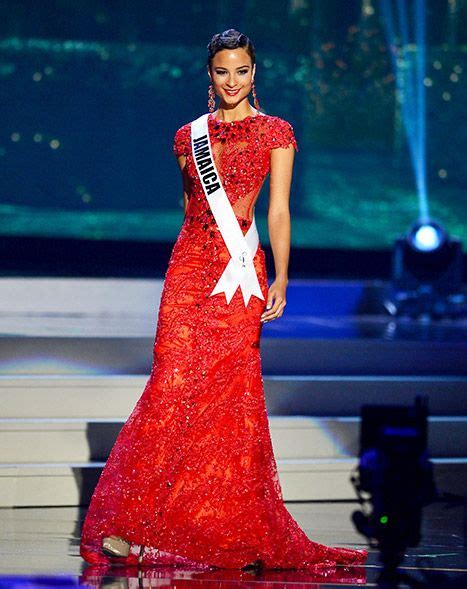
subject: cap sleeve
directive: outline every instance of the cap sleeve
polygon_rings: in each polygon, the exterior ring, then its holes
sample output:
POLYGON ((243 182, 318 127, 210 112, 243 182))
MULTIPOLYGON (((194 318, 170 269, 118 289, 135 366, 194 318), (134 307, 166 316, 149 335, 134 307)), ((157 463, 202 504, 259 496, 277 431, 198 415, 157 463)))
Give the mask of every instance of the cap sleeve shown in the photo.
POLYGON ((176 156, 184 155, 186 156, 190 151, 191 139, 190 124, 185 124, 177 130, 174 137, 173 146, 173 151, 176 156))
POLYGON ((294 132, 293 126, 287 121, 276 116, 271 130, 270 143, 270 149, 279 148, 286 148, 291 144, 297 152, 299 151, 294 132))

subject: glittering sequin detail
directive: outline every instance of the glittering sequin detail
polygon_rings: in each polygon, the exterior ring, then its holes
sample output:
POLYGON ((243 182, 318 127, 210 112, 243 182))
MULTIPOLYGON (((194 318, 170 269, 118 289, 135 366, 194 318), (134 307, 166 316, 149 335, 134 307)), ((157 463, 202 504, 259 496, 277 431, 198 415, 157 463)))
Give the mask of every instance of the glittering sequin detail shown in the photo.
MULTIPOLYGON (((329 547, 310 540, 285 508, 272 447, 261 372, 260 348, 261 316, 265 303, 254 295, 246 308, 239 288, 228 305, 224 293, 209 296, 230 257, 213 219, 199 181, 191 154, 189 123, 176 132, 173 152, 186 154, 185 177, 189 200, 188 210, 170 258, 160 303, 151 373, 142 394, 118 436, 95 488, 82 529, 80 555, 90 563, 114 562, 101 552, 102 537, 113 534, 133 542, 128 558, 114 561, 137 564, 140 544, 146 546, 142 564, 200 567, 240 568, 260 559, 266 568, 320 569, 342 564, 360 564, 366 561, 367 551, 329 547)), ((215 120, 211 114, 208 121, 216 163, 229 199, 245 234, 250 224, 254 203, 270 165, 270 149, 297 145, 291 125, 278 117, 258 115, 231 124, 215 120)), ((268 288, 264 251, 259 245, 254 262, 260 286, 266 301, 268 288)))
MULTIPOLYGON (((218 120, 211 113, 208 118, 208 124, 213 154, 220 177, 230 202, 244 232, 249 228, 260 189, 270 169, 270 149, 292 147, 299 151, 291 124, 278 117, 267 115, 255 115, 231 123, 218 120)), ((197 173, 191 150, 191 125, 187 123, 176 131, 173 147, 175 155, 186 155, 186 165, 184 169, 185 183, 188 188, 188 196, 189 202, 186 223, 200 225, 206 230, 217 227, 203 192, 197 173)))

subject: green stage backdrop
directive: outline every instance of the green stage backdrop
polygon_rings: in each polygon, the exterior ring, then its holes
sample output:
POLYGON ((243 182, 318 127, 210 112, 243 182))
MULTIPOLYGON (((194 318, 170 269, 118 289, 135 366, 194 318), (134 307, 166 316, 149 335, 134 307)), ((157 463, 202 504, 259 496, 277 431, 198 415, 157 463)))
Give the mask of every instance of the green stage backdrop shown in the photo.
MULTIPOLYGON (((212 35, 232 26, 251 36, 257 48, 257 92, 264 112, 286 118, 294 126, 299 146, 291 197, 293 245, 315 248, 390 248, 396 236, 406 231, 418 215, 416 191, 395 86, 377 2, 366 1, 158 2, 107 3, 88 1, 44 2, 3 2, 0 11, 0 235, 67 237, 94 239, 174 241, 182 223, 182 187, 171 141, 177 128, 207 110, 206 46, 212 35)), ((431 215, 457 237, 466 239, 467 181, 467 131, 466 118, 467 88, 466 3, 454 3, 429 1, 426 78, 428 187, 431 215)), ((268 244, 266 217, 269 185, 265 184, 255 212, 262 243, 268 244)))

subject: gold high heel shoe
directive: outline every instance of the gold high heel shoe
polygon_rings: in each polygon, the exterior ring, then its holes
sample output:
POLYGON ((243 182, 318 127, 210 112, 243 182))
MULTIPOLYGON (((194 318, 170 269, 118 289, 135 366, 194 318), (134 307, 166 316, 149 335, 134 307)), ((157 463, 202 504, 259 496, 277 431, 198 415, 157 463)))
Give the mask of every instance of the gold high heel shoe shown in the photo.
POLYGON ((130 542, 118 536, 113 535, 103 538, 102 545, 102 552, 108 556, 117 557, 126 557, 128 556, 131 544, 130 542))

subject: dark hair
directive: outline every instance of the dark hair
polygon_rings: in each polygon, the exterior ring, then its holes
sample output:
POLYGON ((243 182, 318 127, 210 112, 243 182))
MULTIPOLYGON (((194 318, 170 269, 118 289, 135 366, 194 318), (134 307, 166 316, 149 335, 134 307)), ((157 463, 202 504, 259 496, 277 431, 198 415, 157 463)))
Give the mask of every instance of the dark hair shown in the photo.
POLYGON ((224 49, 229 49, 244 48, 250 56, 252 64, 253 66, 255 63, 255 48, 250 38, 236 30, 231 28, 224 31, 224 32, 215 34, 207 46, 208 52, 208 59, 207 63, 210 68, 213 57, 216 53, 224 49))

